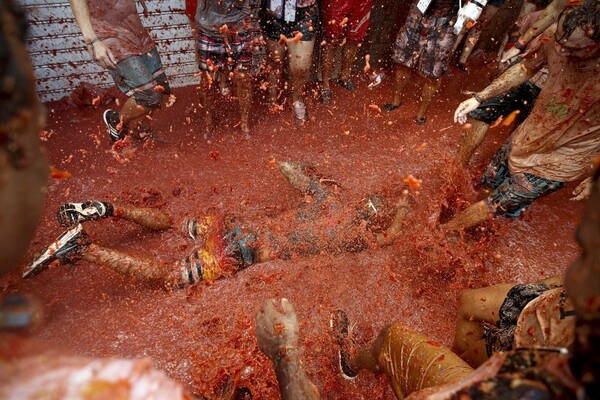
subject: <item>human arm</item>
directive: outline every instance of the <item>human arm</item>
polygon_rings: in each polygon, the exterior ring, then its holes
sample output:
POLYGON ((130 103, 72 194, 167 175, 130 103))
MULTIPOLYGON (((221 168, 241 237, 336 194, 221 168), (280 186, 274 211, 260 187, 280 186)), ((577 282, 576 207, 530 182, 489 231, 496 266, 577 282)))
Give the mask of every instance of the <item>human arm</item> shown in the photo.
POLYGON ((117 61, 111 51, 97 36, 92 25, 87 0, 70 0, 71 7, 77 23, 79 26, 89 52, 97 63, 104 68, 115 69, 117 61))
POLYGON ((519 38, 517 43, 515 46, 503 53, 501 60, 502 63, 509 63, 514 58, 520 54, 531 41, 542 33, 551 25, 556 21, 559 15, 566 6, 568 1, 569 0, 554 0, 550 5, 549 4, 539 17, 525 33, 519 38))
POLYGON ((257 330, 257 340, 259 348, 273 363, 281 394, 283 400, 311 400, 320 398, 318 391, 306 374, 303 367, 298 347, 298 337, 299 331, 297 317, 292 304, 286 299, 281 299, 282 314, 275 307, 276 300, 270 299, 265 301, 256 316, 257 330))
POLYGON ((464 101, 459 105, 454 114, 454 122, 464 124, 467 120, 467 115, 479 107, 482 101, 499 95, 508 91, 522 84, 531 78, 538 69, 524 67, 523 61, 512 66, 508 69, 483 90, 474 94, 473 97, 464 101))

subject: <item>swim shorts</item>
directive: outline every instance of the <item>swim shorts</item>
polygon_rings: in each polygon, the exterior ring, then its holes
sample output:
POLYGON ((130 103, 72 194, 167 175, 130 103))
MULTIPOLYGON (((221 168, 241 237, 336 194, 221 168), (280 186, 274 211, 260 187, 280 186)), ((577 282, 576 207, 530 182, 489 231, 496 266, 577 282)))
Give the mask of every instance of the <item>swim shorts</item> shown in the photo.
POLYGON ((223 35, 215 36, 199 32, 197 39, 198 65, 201 71, 214 71, 214 69, 232 71, 238 70, 243 71, 247 71, 251 74, 257 73, 262 64, 264 51, 259 42, 260 33, 256 31, 248 31, 234 35, 223 35))
POLYGON ((570 346, 574 338, 574 312, 572 303, 568 299, 564 287, 558 286, 553 286, 543 283, 518 284, 510 289, 499 310, 499 319, 495 325, 484 325, 484 336, 487 352, 489 356, 498 351, 508 351, 514 348, 542 346, 563 347, 570 346))
POLYGON ((318 29, 319 19, 319 10, 316 2, 314 5, 296 9, 296 17, 294 22, 288 22, 282 19, 276 18, 267 8, 262 8, 260 15, 260 25, 263 33, 270 39, 276 41, 280 40, 280 35, 290 38, 294 37, 298 32, 303 34, 301 41, 312 41, 318 29))
POLYGON ((501 215, 514 218, 518 216, 537 199, 560 189, 565 186, 564 182, 555 181, 536 176, 528 173, 523 173, 511 174, 509 169, 508 160, 510 149, 508 142, 500 148, 490 163, 479 184, 493 189, 493 192, 484 200, 490 211, 495 215, 501 215))
POLYGON ((147 53, 137 56, 130 56, 125 58, 118 62, 115 69, 109 71, 116 84, 123 93, 129 97, 133 97, 139 105, 152 109, 160 107, 161 100, 163 94, 170 94, 170 88, 157 50, 155 48, 147 53), (163 87, 165 91, 156 90, 157 84, 163 87))
POLYGON ((436 17, 426 17, 414 6, 410 11, 406 22, 399 32, 394 44, 392 57, 395 62, 415 70, 423 76, 435 79, 439 78, 448 70, 451 54, 456 38, 448 16, 436 17))
POLYGON ((330 39, 338 39, 342 37, 346 37, 352 41, 359 42, 363 40, 367 32, 370 20, 371 10, 374 0, 325 0, 322 2, 323 20, 323 27, 325 38, 330 39), (345 18, 347 18, 346 24, 341 25, 345 18))
POLYGON ((486 100, 475 110, 467 114, 472 118, 486 123, 491 124, 501 117, 506 117, 514 111, 518 110, 517 125, 523 122, 530 113, 541 90, 538 86, 528 81, 506 93, 486 100))

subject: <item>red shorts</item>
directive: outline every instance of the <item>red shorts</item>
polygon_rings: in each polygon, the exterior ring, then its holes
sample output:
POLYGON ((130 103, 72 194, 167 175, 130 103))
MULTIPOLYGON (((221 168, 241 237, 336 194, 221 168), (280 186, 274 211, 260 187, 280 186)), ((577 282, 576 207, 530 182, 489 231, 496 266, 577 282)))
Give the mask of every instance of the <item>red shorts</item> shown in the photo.
POLYGON ((337 39, 341 37, 346 37, 352 41, 362 41, 366 34, 370 19, 371 10, 374 0, 323 0, 322 4, 324 33, 327 39, 337 39), (340 23, 347 17, 347 22, 343 27, 340 23))

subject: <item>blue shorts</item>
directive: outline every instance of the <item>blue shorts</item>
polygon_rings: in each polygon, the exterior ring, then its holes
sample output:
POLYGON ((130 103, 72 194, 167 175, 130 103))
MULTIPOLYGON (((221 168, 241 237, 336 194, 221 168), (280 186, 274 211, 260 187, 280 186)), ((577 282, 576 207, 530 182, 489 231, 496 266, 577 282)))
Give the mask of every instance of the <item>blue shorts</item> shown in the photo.
POLYGON ((165 72, 164 72, 158 51, 155 48, 150 51, 139 56, 129 56, 118 62, 115 69, 109 71, 119 89, 126 95, 134 98, 138 104, 150 109, 159 108, 163 94, 170 94, 170 89, 165 72), (159 91, 155 89, 159 85, 163 87, 165 91, 159 91))
POLYGON ((501 215, 513 218, 518 216, 537 199, 560 189, 565 186, 564 182, 555 181, 536 176, 528 173, 521 173, 511 174, 509 169, 508 160, 510 149, 508 142, 500 148, 490 163, 480 182, 481 185, 491 188, 494 191, 484 200, 491 212, 495 215, 501 215))

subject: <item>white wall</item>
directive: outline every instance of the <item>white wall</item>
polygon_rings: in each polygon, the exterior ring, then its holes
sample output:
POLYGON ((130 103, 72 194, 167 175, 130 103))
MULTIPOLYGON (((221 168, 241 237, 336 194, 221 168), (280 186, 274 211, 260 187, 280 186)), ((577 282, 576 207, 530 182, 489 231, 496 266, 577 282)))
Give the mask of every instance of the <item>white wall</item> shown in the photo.
MULTIPOLYGON (((93 62, 82 41, 82 37, 67 0, 18 0, 25 9, 30 26, 29 31, 28 46, 34 69, 34 73, 37 80, 37 89, 42 101, 46 101, 58 99, 70 93, 82 80, 101 86, 109 86, 113 84, 111 77, 107 72, 93 62)), ((172 86, 176 87, 188 85, 198 81, 191 76, 197 71, 192 35, 187 18, 184 13, 184 0, 146 0, 149 13, 148 17, 141 16, 142 22, 150 31, 157 44, 159 52, 172 86)), ((140 14, 143 9, 137 4, 140 14)))

